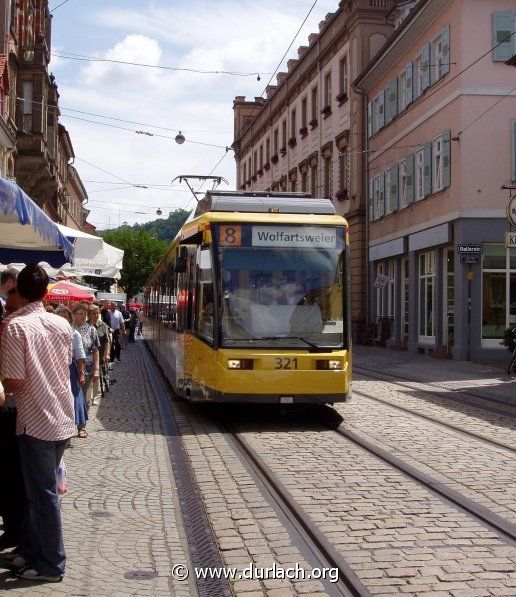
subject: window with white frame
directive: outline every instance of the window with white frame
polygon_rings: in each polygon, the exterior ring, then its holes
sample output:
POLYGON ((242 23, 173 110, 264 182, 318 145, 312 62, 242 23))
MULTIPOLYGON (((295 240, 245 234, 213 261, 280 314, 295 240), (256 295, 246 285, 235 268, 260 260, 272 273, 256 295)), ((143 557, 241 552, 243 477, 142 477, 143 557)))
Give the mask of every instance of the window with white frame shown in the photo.
POLYGON ((420 253, 419 261, 419 341, 424 342, 435 342, 435 252, 420 253))
POLYGON ((407 161, 406 158, 399 163, 399 209, 402 209, 408 205, 407 199, 408 191, 407 161))
POLYGON ((446 37, 443 30, 431 43, 431 54, 430 59, 431 81, 434 82, 438 81, 443 75, 447 66, 449 71, 449 55, 446 37))
POLYGON ((425 195, 424 190, 424 149, 422 148, 415 152, 415 188, 416 200, 423 199, 425 195))
MULTIPOLYGON (((385 286, 381 284, 376 284, 376 314, 378 321, 384 314, 384 306, 385 286)), ((377 280, 385 275, 385 270, 384 263, 378 263, 376 268, 377 280)))
POLYGON ((394 333, 394 322, 396 299, 396 264, 395 260, 390 260, 387 264, 387 274, 389 278, 387 284, 387 315, 389 316, 391 325, 390 326, 390 336, 392 337, 394 333))
POLYGON ((323 109, 331 106, 332 102, 332 98, 331 96, 332 92, 331 77, 331 71, 325 75, 324 82, 324 92, 323 109))
POLYGON ((346 54, 340 61, 340 66, 339 70, 340 78, 340 93, 348 94, 348 82, 349 78, 348 73, 348 60, 346 54))

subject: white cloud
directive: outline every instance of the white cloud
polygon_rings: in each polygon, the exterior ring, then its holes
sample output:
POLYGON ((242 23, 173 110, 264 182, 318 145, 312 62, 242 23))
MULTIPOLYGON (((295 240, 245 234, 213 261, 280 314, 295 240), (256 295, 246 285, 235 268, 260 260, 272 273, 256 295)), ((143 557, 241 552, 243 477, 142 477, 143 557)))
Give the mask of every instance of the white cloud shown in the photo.
MULTIPOLYGON (((176 175, 188 173, 207 174, 224 154, 224 149, 200 146, 188 142, 181 146, 174 142, 175 131, 158 130, 66 111, 70 108, 184 131, 187 140, 202 141, 224 147, 232 142, 233 117, 232 104, 235 95, 253 97, 261 93, 270 76, 265 73, 274 69, 311 5, 311 0, 302 3, 298 0, 266 0, 260 4, 249 1, 204 2, 200 0, 183 3, 157 0, 144 10, 104 8, 94 15, 96 26, 104 31, 111 45, 103 51, 67 46, 66 51, 123 61, 208 70, 224 70, 262 73, 260 82, 253 76, 201 75, 188 72, 146 68, 103 62, 75 63, 76 68, 70 69, 63 58, 54 65, 60 90, 64 124, 70 131, 76 155, 132 183, 168 184, 176 175), (147 136, 72 119, 65 115, 95 120, 130 129, 143 129, 172 137, 168 139, 147 136)), ((111 186, 85 182, 90 195, 91 221, 98 224, 118 225, 119 218, 130 223, 155 219, 154 210, 160 206, 165 214, 175 207, 186 206, 190 195, 172 190, 131 189, 96 193, 111 186), (151 211, 148 215, 133 214, 128 211, 151 211), (114 208, 114 212, 100 211, 101 206, 114 208)), ((328 11, 337 7, 337 0, 321 0, 287 58, 296 56, 298 46, 306 43, 307 36, 328 11)), ((233 152, 229 153, 215 173, 226 177, 234 189, 235 167, 233 152)), ((113 178, 82 163, 76 163, 83 180, 117 181, 113 178)))

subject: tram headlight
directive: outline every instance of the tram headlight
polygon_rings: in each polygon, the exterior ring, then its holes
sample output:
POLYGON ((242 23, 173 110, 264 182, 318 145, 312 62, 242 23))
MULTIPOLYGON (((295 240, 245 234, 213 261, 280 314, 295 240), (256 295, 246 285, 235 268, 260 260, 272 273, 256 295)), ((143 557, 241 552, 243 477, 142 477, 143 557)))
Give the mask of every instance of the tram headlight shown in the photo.
POLYGON ((334 359, 324 360, 320 359, 322 360, 317 360, 317 369, 320 370, 341 370, 342 368, 342 363, 340 360, 334 359))
POLYGON ((246 369, 248 370, 253 369, 253 359, 228 359, 227 363, 228 369, 237 370, 241 370, 246 369))

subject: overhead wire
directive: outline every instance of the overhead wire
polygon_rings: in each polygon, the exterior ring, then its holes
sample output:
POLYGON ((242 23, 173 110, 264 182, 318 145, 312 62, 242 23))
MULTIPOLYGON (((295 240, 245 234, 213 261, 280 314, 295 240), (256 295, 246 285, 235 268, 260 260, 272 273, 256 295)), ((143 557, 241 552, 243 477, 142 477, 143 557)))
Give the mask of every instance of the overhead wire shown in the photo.
POLYGON ((313 10, 318 0, 314 0, 312 5, 300 26, 288 47, 270 78, 264 89, 260 95, 261 97, 266 92, 267 88, 278 71, 280 67, 291 48, 298 36, 301 30, 305 24, 313 10))
POLYGON ((67 3, 70 0, 65 0, 50 10, 49 12, 52 13, 60 7, 67 3))
POLYGON ((213 74, 217 75, 222 74, 232 76, 246 77, 253 76, 260 76, 260 74, 271 74, 267 72, 250 72, 221 70, 215 70, 197 69, 189 67, 176 67, 161 65, 157 65, 106 58, 95 57, 66 52, 62 51, 54 51, 53 54, 58 57, 71 60, 93 62, 102 62, 126 65, 139 67, 156 69, 177 72, 188 72, 198 74, 213 74))

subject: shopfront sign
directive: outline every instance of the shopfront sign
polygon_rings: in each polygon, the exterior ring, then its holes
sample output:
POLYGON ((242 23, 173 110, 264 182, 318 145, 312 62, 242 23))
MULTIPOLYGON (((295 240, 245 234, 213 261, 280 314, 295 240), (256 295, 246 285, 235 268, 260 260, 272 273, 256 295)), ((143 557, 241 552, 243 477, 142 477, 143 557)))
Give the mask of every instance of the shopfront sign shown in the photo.
POLYGON ((506 232, 505 235, 505 247, 508 248, 516 248, 516 232, 506 232))
POLYGON ((473 244, 470 243, 466 244, 457 244, 457 253, 464 255, 470 255, 475 254, 479 255, 483 253, 483 244, 473 244))
POLYGON ((461 254, 460 257, 460 263, 464 265, 465 264, 471 265, 474 264, 479 264, 480 262, 480 255, 476 254, 461 254))

